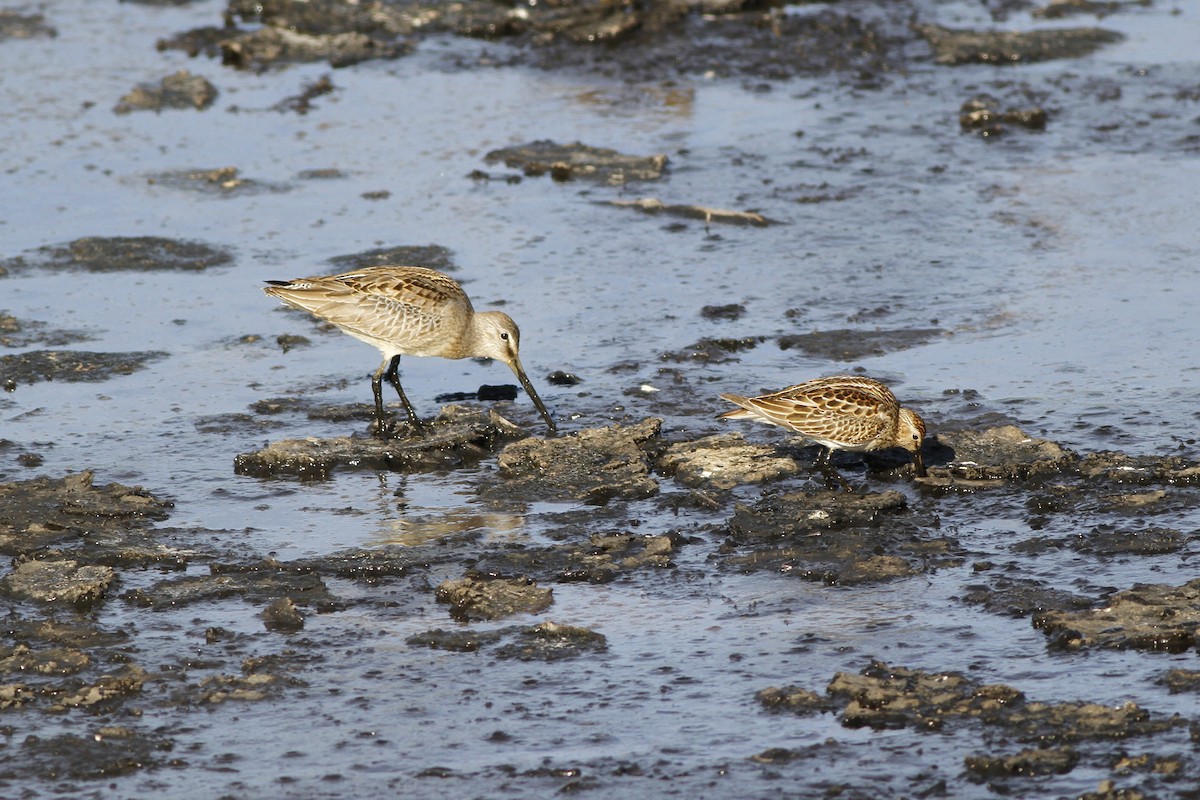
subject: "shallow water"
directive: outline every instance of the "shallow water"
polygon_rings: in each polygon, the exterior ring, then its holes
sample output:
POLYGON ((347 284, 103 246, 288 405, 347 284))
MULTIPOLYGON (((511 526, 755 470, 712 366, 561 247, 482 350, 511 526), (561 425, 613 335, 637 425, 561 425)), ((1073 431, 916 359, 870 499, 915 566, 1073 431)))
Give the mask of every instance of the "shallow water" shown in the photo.
MULTIPOLYGON (((664 415, 668 433, 692 439, 719 430, 720 391, 755 392, 858 367, 893 384, 936 427, 994 414, 1072 449, 1197 456, 1196 300, 1200 295, 1194 195, 1200 180, 1195 100, 1177 93, 1200 82, 1200 3, 1132 9, 1099 21, 1130 38, 1087 58, 1006 69, 917 65, 870 91, 823 77, 765 84, 692 78, 645 85, 516 67, 456 70, 453 59, 503 52, 504 46, 460 39, 424 42, 412 57, 333 71, 321 64, 251 75, 152 47, 155 39, 219 20, 221 3, 169 8, 64 1, 40 4, 57 38, 0 42, 5 167, 0 173, 3 258, 87 236, 149 235, 198 240, 234 251, 233 265, 195 273, 65 273, 36 269, 0 280, 0 311, 95 336, 79 350, 167 350, 169 358, 102 384, 27 384, 0 398, 0 435, 45 458, 35 470, 0 462, 5 481, 93 468, 99 482, 139 483, 177 503, 168 525, 221 531, 198 538, 283 560, 475 532, 483 544, 544 542, 570 504, 538 503, 520 512, 479 503, 474 490, 494 478, 495 461, 452 473, 403 476, 341 471, 324 483, 235 476, 233 457, 281 437, 343 435, 348 425, 283 415, 281 428, 204 433, 197 421, 244 412, 257 400, 300 393, 326 403, 367 402, 376 353, 343 335, 323 333, 258 292, 262 280, 331 271, 326 259, 386 245, 446 245, 477 308, 500 303, 522 325, 522 359, 540 393, 568 430, 664 415), (468 179, 490 149, 543 138, 671 157, 667 179, 618 189, 532 177, 515 184, 468 179), (928 344, 841 364, 767 341, 723 364, 661 360, 705 337, 763 336, 869 326, 945 330, 928 344), (976 93, 1019 98, 1027 88, 1052 112, 1046 133, 1017 130, 993 142, 959 131, 958 106, 976 93), (134 86, 183 68, 209 77, 222 93, 212 110, 114 115, 110 108, 134 86), (672 222, 599 203, 641 197, 760 212, 782 224, 760 229, 672 222), (269 189, 221 196, 151 183, 149 175, 232 165, 269 189), (304 117, 269 108, 326 73, 337 88, 304 117), (701 318, 702 306, 741 302, 748 312, 735 322, 701 318), (550 387, 544 376, 556 368, 581 375, 578 387, 550 387), (278 335, 304 334, 313 345, 281 353, 278 335), (341 170, 337 180, 300 180, 304 169, 341 170), (1101 86, 1120 87, 1118 100, 1096 100, 1101 86)), ((911 796, 947 779, 955 797, 992 797, 988 786, 961 781, 961 753, 986 750, 973 726, 940 735, 846 729, 832 716, 794 717, 763 712, 753 692, 789 682, 820 692, 837 671, 858 672, 871 659, 1009 684, 1040 700, 1136 701, 1156 714, 1198 717, 1197 700, 1152 683, 1168 667, 1195 668, 1195 654, 1053 653, 1027 619, 1001 617, 961 601, 975 562, 988 559, 1092 597, 1139 582, 1180 583, 1194 577, 1190 546, 1177 555, 1102 560, 1066 549, 1030 560, 1009 548, 1034 534, 1020 496, 1002 491, 937 500, 903 488, 916 505, 937 512, 968 554, 964 565, 881 586, 841 589, 767 573, 736 575, 713 566, 728 511, 667 513, 659 500, 626 503, 593 530, 695 531, 670 572, 641 572, 604 586, 557 584, 547 618, 604 633, 608 652, 574 661, 525 663, 409 646, 407 636, 452 623, 443 608, 408 585, 330 584, 339 597, 378 591, 397 602, 309 616, 303 634, 263 634, 258 608, 234 599, 150 614, 112 598, 97 611, 101 624, 135 629, 134 659, 162 672, 182 637, 203 660, 207 626, 248 634, 261 653, 310 648, 319 660, 282 699, 194 710, 155 705, 170 683, 148 683, 141 726, 171 738, 182 764, 99 781, 9 780, 11 796, 363 796, 384 790, 417 797, 541 796, 572 785, 598 796, 806 796, 837 783, 879 796, 911 796), (770 747, 814 747, 829 754, 770 768, 747 760, 770 747)), ((402 375, 410 398, 429 415, 438 395, 511 380, 502 366, 407 358, 402 375)), ((24 736, 94 727, 93 718, 4 711, 9 759, 24 736)), ((1041 796, 1077 796, 1111 775, 1105 764, 1087 760, 1069 773, 1032 782, 1041 796)), ((923 10, 926 21, 987 26, 978 7, 948 3, 923 10)), ((1135 751, 1191 752, 1186 729, 1131 743, 1135 751)), ((1100 511, 1051 523, 1059 537, 1109 521, 1100 511)), ((1152 522, 1195 534, 1200 511, 1161 514, 1152 522)), ((532 425, 537 417, 525 397, 501 410, 532 425)), ((162 576, 127 570, 124 589, 162 576)), ((1014 14, 1005 26, 1057 25, 1014 14)))

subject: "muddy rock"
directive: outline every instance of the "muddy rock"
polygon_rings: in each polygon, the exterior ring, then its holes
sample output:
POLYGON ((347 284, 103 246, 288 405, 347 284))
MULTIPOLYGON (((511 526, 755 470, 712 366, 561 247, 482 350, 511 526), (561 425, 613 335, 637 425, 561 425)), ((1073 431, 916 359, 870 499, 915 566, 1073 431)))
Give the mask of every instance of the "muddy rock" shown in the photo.
POLYGON ((671 559, 675 546, 671 536, 644 536, 625 533, 593 533, 584 543, 569 543, 540 548, 507 549, 486 554, 474 566, 475 572, 493 575, 525 575, 541 581, 606 583, 625 573, 642 568, 668 568, 674 566, 671 559))
POLYGON ((1034 17, 1046 19, 1058 19, 1080 14, 1086 14, 1101 17, 1133 8, 1146 6, 1150 5, 1150 0, 1051 0, 1046 5, 1034 8, 1032 13, 1034 17))
POLYGON ((162 79, 159 84, 142 84, 123 97, 114 108, 115 113, 124 114, 140 110, 149 110, 159 112, 165 109, 180 109, 193 108, 199 110, 204 110, 211 106, 218 95, 216 87, 202 76, 194 75, 184 69, 162 79))
POLYGON ((1075 551, 1107 557, 1125 555, 1153 556, 1177 552, 1187 546, 1190 538, 1177 530, 1166 528, 1152 527, 1139 530, 1114 529, 1110 524, 1093 528, 1090 534, 1082 535, 1072 538, 1068 545, 1075 551))
POLYGON ((533 626, 514 626, 492 631, 448 631, 436 629, 409 637, 407 643, 415 647, 426 647, 454 652, 475 652, 484 649, 499 658, 526 661, 558 661, 607 651, 607 641, 604 635, 582 628, 547 621, 533 626))
POLYGON ((13 646, 0 646, 0 675, 41 675, 64 676, 74 674, 91 665, 91 658, 84 652, 75 648, 59 647, 41 648, 35 649, 24 643, 20 643, 13 646))
POLYGON ((115 579, 115 572, 111 567, 105 566, 80 565, 76 560, 57 561, 29 561, 20 565, 11 573, 0 579, 0 590, 16 598, 35 600, 40 602, 73 606, 83 609, 89 608, 102 599, 115 579))
POLYGON ((507 167, 520 169, 526 176, 539 176, 548 173, 556 180, 588 179, 611 185, 619 185, 636 180, 655 180, 661 177, 667 165, 667 155, 639 156, 626 155, 610 149, 592 147, 578 142, 563 145, 547 140, 539 140, 528 144, 494 150, 485 155, 486 163, 504 163, 507 167))
POLYGON ((10 348, 25 348, 36 344, 51 347, 60 347, 95 338, 92 334, 80 331, 48 329, 45 322, 20 319, 0 311, 0 346, 10 348))
POLYGON ((703 221, 706 226, 710 224, 725 224, 741 226, 765 227, 778 222, 753 211, 737 211, 713 208, 695 205, 667 204, 655 198, 643 198, 635 200, 611 200, 606 203, 621 208, 629 208, 651 215, 658 215, 703 221))
POLYGON ((732 321, 742 318, 746 312, 746 307, 739 303, 730 303, 732 304, 714 305, 707 305, 701 308, 700 316, 706 319, 721 320, 727 320, 732 321))
POLYGON ((538 587, 534 581, 526 578, 489 578, 473 573, 461 579, 445 581, 436 588, 437 601, 451 605, 451 616, 463 621, 492 620, 520 613, 540 613, 553 603, 553 589, 538 587))
POLYGON ((497 658, 524 661, 558 661, 607 651, 607 641, 605 635, 583 628, 546 621, 537 625, 517 631, 515 640, 501 645, 494 651, 497 658))
POLYGON ((109 726, 84 734, 68 733, 45 737, 30 736, 21 741, 10 759, 0 766, 0 779, 20 779, 31 773, 49 781, 64 781, 105 780, 169 764, 173 741, 160 735, 109 726))
POLYGON ((1133 456, 1114 452, 1105 451, 1087 454, 1079 464, 1079 471, 1084 477, 1117 483, 1141 485, 1152 484, 1167 484, 1185 486, 1200 486, 1200 464, 1177 457, 1133 456))
POLYGON ((1024 617, 1047 611, 1076 611, 1093 607, 1094 599, 1049 586, 1036 580, 999 576, 986 585, 968 586, 962 598, 964 602, 980 605, 989 612, 1014 617, 1024 617))
POLYGON ((58 34, 55 28, 47 24, 43 14, 22 14, 16 11, 5 9, 0 9, 0 42, 11 39, 55 38, 58 34))
POLYGON ((412 50, 406 43, 355 32, 316 34, 307 34, 285 28, 265 27, 251 32, 240 32, 222 37, 215 43, 221 53, 223 63, 240 69, 261 70, 274 64, 326 61, 334 68, 344 67, 373 59, 396 59, 408 54, 412 50))
POLYGON ((784 711, 803 716, 833 711, 836 706, 829 697, 792 685, 787 685, 782 687, 770 687, 756 692, 756 698, 766 709, 774 711, 784 711))
POLYGON ((1184 692, 1200 692, 1200 671, 1178 668, 1174 668, 1167 671, 1159 682, 1167 686, 1172 694, 1184 692))
POLYGON ((204 678, 196 687, 189 686, 182 695, 176 694, 176 702, 194 705, 216 705, 228 702, 255 702, 279 698, 281 690, 295 686, 307 686, 305 682, 290 676, 268 672, 253 672, 246 675, 231 675, 223 674, 204 678))
POLYGON ((331 94, 337 89, 328 74, 305 86, 300 94, 288 97, 273 106, 272 110, 283 112, 293 112, 304 116, 315 107, 313 101, 322 96, 331 94))
POLYGON ((1010 776, 1033 777, 1044 775, 1069 773, 1079 761, 1079 754, 1070 747, 1043 749, 1027 749, 1010 756, 984 755, 967 756, 964 760, 967 769, 974 779, 981 780, 1010 776))
POLYGON ((709 489, 726 490, 740 485, 766 482, 797 474, 800 469, 795 459, 780 455, 772 446, 749 444, 740 433, 727 433, 707 437, 691 442, 670 445, 657 460, 656 465, 660 471, 686 486, 709 489))
POLYGON ((201 271, 208 268, 227 264, 232 261, 232 253, 198 242, 142 235, 142 237, 85 237, 60 245, 51 245, 38 248, 27 256, 18 256, 0 262, 0 273, 21 271, 30 267, 83 271, 99 273, 130 271, 201 271))
POLYGON ((114 674, 101 676, 96 682, 79 686, 71 690, 58 693, 50 710, 59 711, 75 708, 85 709, 93 713, 108 713, 121 703, 126 697, 140 693, 147 678, 146 672, 135 664, 126 666, 114 674))
POLYGON ((930 468, 929 473, 935 485, 939 479, 987 480, 992 479, 1022 479, 1059 473, 1073 469, 1078 459, 1077 455, 1052 442, 1028 436, 1018 428, 1010 425, 978 431, 946 431, 935 434, 928 446, 948 448, 950 464, 930 468))
POLYGON ((971 63, 1008 64, 1029 63, 1064 58, 1078 58, 1089 54, 1105 45, 1120 41, 1125 37, 1118 32, 1097 28, 1066 28, 1025 31, 976 31, 944 28, 936 25, 915 25, 913 29, 931 45, 936 63, 946 65, 957 65, 971 63))
POLYGON ((811 356, 835 361, 850 362, 923 345, 945 334, 940 328, 927 329, 865 330, 844 329, 821 331, 805 334, 789 334, 778 337, 778 344, 781 350, 798 349, 811 356))
POLYGON ((257 195, 268 192, 283 192, 289 188, 285 185, 268 183, 241 176, 238 167, 226 166, 212 169, 187 169, 154 173, 146 176, 148 184, 184 191, 194 192, 209 196, 226 198, 257 195))
POLYGON ((262 477, 294 475, 304 479, 326 479, 336 467, 407 472, 419 472, 457 468, 481 460, 504 444, 529 435, 523 429, 493 411, 448 405, 423 433, 388 439, 351 437, 293 439, 274 442, 263 450, 238 455, 233 464, 238 474, 262 477))
POLYGON ((957 544, 949 538, 929 537, 922 529, 927 525, 908 512, 905 497, 897 491, 863 495, 835 491, 768 496, 753 506, 738 505, 728 527, 730 536, 722 549, 727 565, 742 570, 770 569, 832 584, 857 585, 910 576, 940 564, 958 563, 957 544))
POLYGON ((658 494, 659 485, 650 474, 650 448, 658 446, 662 419, 650 418, 634 425, 588 429, 551 439, 528 439, 508 445, 499 455, 498 462, 503 483, 485 490, 484 495, 490 498, 519 497, 540 500, 574 500, 602 504, 613 498, 641 499, 658 494))
POLYGON ((195 603, 233 597, 252 603, 273 602, 282 596, 323 611, 335 609, 336 602, 319 576, 281 562, 265 561, 236 565, 210 564, 210 575, 194 575, 160 581, 146 588, 133 589, 122 594, 121 598, 134 605, 156 609, 177 608, 195 603))
POLYGON ((848 727, 868 727, 879 729, 907 727, 927 731, 941 731, 946 724, 972 718, 1002 729, 1017 740, 1045 746, 1069 744, 1091 740, 1115 739, 1152 734, 1187 724, 1179 717, 1156 719, 1132 702, 1115 707, 1079 702, 1046 703, 1027 700, 1021 692, 1005 685, 982 685, 954 672, 935 673, 890 666, 876 660, 859 674, 837 673, 826 689, 827 693, 843 705, 841 723, 848 727))
POLYGON ((720 364, 739 360, 735 354, 755 348, 764 341, 765 337, 719 338, 706 337, 691 345, 680 350, 664 353, 659 357, 664 361, 679 363, 686 362, 710 364, 720 364))
POLYGON ((264 608, 262 615, 264 626, 269 630, 284 632, 293 632, 303 629, 305 622, 305 618, 302 612, 290 598, 284 597, 273 601, 264 608))
POLYGON ((1138 584, 1111 597, 1105 607, 1079 611, 1050 611, 1034 617, 1033 624, 1047 635, 1051 648, 1072 650, 1093 647, 1163 651, 1177 653, 1197 647, 1196 633, 1200 625, 1200 578, 1179 586, 1156 584, 1138 584))
POLYGON ((12 392, 16 387, 45 381, 73 382, 102 382, 119 375, 127 375, 145 368, 148 363, 167 357, 167 353, 160 351, 150 351, 119 353, 106 353, 68 350, 36 350, 13 355, 0 356, 0 386, 12 392))
POLYGON ((1016 126, 1031 130, 1046 130, 1047 114, 1041 107, 1022 109, 1001 109, 999 101, 992 97, 984 95, 966 101, 960 109, 959 123, 962 131, 973 132, 985 137, 999 136, 1007 132, 1007 125, 1016 126))

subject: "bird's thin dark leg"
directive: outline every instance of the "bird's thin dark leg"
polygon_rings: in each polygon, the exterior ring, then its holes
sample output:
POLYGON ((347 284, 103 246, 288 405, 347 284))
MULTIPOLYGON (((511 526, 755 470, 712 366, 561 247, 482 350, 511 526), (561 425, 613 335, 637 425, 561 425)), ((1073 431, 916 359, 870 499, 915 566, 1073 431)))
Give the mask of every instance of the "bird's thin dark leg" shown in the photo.
POLYGON ((841 486, 842 489, 847 492, 853 492, 853 488, 837 470, 831 465, 832 448, 825 448, 824 452, 817 458, 817 464, 825 476, 829 488, 834 488, 835 483, 841 486))
POLYGON ((396 390, 414 428, 418 431, 423 431, 424 427, 421 422, 416 412, 404 392, 401 386, 398 375, 398 368, 400 360, 400 355, 394 355, 384 376, 388 381, 396 390))
POLYGON ((389 362, 385 359, 373 375, 371 383, 373 392, 377 427, 376 434, 382 438, 387 438, 388 434, 388 426, 385 422, 381 386, 383 377, 388 367, 389 362))

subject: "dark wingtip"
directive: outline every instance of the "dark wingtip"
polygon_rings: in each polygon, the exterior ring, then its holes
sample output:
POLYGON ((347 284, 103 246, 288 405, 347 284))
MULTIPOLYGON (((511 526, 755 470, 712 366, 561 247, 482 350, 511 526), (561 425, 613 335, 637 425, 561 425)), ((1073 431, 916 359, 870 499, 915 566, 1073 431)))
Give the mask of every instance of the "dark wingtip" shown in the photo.
POLYGON ((286 286, 290 284, 290 281, 268 280, 267 279, 266 283, 274 286, 286 286))

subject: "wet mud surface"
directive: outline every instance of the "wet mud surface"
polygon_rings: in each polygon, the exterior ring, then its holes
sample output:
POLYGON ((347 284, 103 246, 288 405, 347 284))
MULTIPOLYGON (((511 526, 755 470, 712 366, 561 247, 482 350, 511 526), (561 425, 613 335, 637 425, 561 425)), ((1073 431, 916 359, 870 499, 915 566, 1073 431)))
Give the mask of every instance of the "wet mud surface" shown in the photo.
POLYGON ((1195 295, 1194 156, 1199 151, 1195 8, 1136 3, 789 5, 718 0, 622 3, 198 1, 86 9, 59 2, 0 10, 0 56, 13 123, 0 224, 9 234, 0 264, 0 795, 18 797, 521 797, 576 793, 608 797, 1193 797, 1200 764, 1200 581, 1193 570, 1200 525, 1195 371, 1177 344, 1196 340, 1194 313, 1173 301, 1195 295), (380 437, 366 386, 377 355, 324 323, 265 302, 260 282, 395 263, 428 265, 461 279, 479 308, 502 308, 521 324, 522 359, 562 430, 549 438, 531 403, 488 364, 405 357, 401 373, 429 430, 419 435, 401 420, 380 437), (821 450, 776 428, 732 429, 717 420, 720 392, 763 392, 823 374, 872 374, 928 420, 922 479, 904 452, 835 453, 845 492, 816 464, 821 450))

